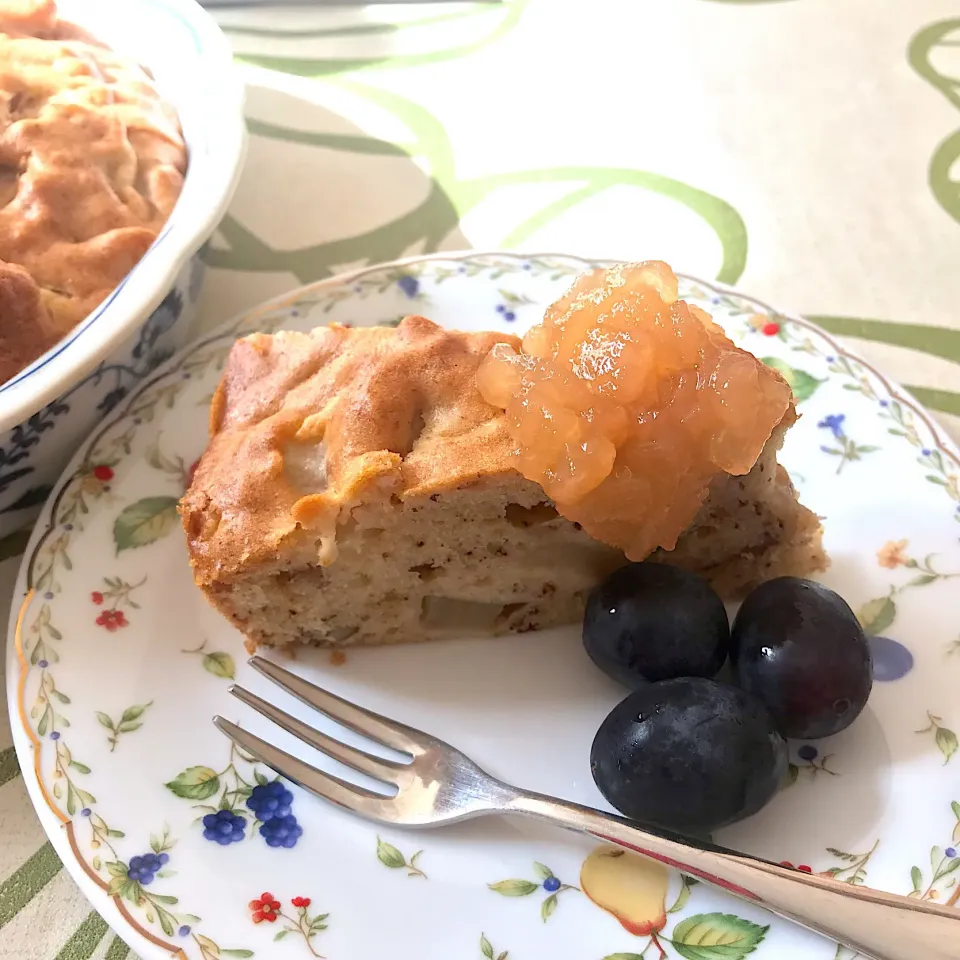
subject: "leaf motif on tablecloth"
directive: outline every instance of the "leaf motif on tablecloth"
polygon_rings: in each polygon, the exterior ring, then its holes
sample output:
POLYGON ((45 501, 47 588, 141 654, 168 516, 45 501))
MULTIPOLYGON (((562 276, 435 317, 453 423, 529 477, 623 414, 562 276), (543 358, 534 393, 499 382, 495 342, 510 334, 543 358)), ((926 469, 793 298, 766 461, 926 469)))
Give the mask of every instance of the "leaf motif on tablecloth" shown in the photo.
POLYGON ((225 16, 220 17, 222 29, 233 38, 238 58, 261 67, 305 77, 319 77, 374 68, 393 69, 438 63, 475 53, 509 33, 522 16, 530 0, 515 0, 503 5, 471 5, 463 9, 396 22, 371 22, 369 17, 335 27, 287 29, 228 23, 225 16), (303 42, 306 38, 328 44, 326 54, 302 56, 303 42), (270 53, 255 53, 258 40, 267 41, 270 53), (384 54, 383 50, 393 48, 402 41, 404 53, 384 54), (291 53, 283 52, 284 41, 290 41, 291 53), (350 51, 348 57, 339 53, 347 44, 350 51), (389 46, 385 46, 384 38, 389 36, 389 46))
MULTIPOLYGON (((886 344, 898 349, 921 352, 956 363, 960 362, 960 330, 950 329, 941 325, 914 323, 902 323, 881 319, 836 315, 806 314, 806 318, 829 332, 842 336, 886 344)), ((960 393, 913 383, 904 383, 905 387, 927 408, 960 416, 960 393)), ((830 368, 831 373, 847 374, 842 361, 835 361, 830 368)), ((847 384, 844 389, 859 390, 859 385, 847 384)))
POLYGON ((411 158, 426 157, 429 174, 424 196, 411 201, 411 208, 379 226, 342 238, 294 248, 277 249, 256 233, 255 228, 228 215, 218 229, 218 242, 204 253, 207 264, 221 269, 293 273, 302 284, 330 276, 338 265, 363 259, 373 262, 397 259, 413 246, 430 253, 448 245, 462 218, 502 191, 527 186, 536 188, 538 197, 545 184, 556 188, 534 210, 506 224, 497 246, 516 247, 568 212, 610 190, 626 188, 672 201, 678 211, 690 211, 718 238, 723 254, 717 273, 722 282, 736 282, 746 264, 747 232, 739 213, 724 200, 695 186, 658 173, 628 168, 573 165, 501 172, 474 178, 463 178, 457 174, 451 142, 442 124, 420 105, 384 89, 342 79, 338 85, 364 100, 379 107, 412 132, 412 142, 400 145, 368 136, 291 129, 253 118, 248 127, 254 136, 359 155, 408 158, 419 176, 425 176, 411 158))
MULTIPOLYGON (((960 19, 954 18, 933 23, 917 33, 912 40, 908 49, 908 61, 916 72, 942 94, 955 107, 960 111, 960 76, 951 76, 941 71, 944 64, 956 64, 956 58, 949 55, 960 42, 960 19)), ((929 172, 930 187, 937 201, 950 216, 960 223, 960 178, 957 161, 960 157, 960 129, 945 138, 936 149, 930 163, 929 172)))

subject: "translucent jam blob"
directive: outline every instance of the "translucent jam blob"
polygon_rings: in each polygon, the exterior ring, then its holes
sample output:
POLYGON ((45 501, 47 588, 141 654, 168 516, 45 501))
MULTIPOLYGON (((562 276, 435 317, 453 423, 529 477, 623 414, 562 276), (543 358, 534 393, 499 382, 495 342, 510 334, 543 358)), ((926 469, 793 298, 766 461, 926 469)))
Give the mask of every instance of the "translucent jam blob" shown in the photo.
POLYGON ((705 311, 678 299, 677 278, 667 265, 656 261, 616 266, 583 274, 564 297, 547 309, 543 322, 527 331, 519 353, 507 344, 498 344, 483 361, 476 378, 484 400, 505 410, 509 430, 517 445, 519 472, 541 485, 565 517, 582 525, 593 537, 623 550, 629 559, 640 560, 658 547, 670 549, 695 517, 711 481, 721 473, 746 475, 791 403, 791 389, 776 372, 733 344, 705 311))

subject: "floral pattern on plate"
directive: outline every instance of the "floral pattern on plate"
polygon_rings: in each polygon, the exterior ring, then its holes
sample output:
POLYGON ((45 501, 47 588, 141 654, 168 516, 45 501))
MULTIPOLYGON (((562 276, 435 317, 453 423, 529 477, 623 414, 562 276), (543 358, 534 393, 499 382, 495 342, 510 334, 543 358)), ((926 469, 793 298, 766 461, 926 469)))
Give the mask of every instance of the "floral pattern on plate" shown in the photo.
MULTIPOLYGON (((9 681, 16 744, 29 789, 53 844, 94 904, 146 960, 240 958, 410 956, 431 960, 478 954, 490 960, 695 957, 699 960, 829 960, 842 950, 746 904, 639 860, 602 862, 590 841, 546 828, 492 821, 425 834, 420 843, 353 818, 287 785, 229 746, 209 721, 214 712, 237 715, 225 679, 256 688, 260 681, 244 662, 242 638, 207 606, 192 583, 175 507, 206 441, 206 409, 233 339, 253 330, 308 329, 319 323, 392 324, 412 310, 461 328, 524 331, 588 263, 571 257, 465 253, 390 264, 312 285, 248 313, 174 358, 141 388, 120 399, 112 417, 82 447, 44 510, 21 571, 22 604, 11 625, 9 681)), ((810 324, 714 284, 681 277, 681 294, 713 312, 734 339, 780 370, 792 385, 803 415, 782 453, 806 503, 826 517, 826 542, 834 564, 825 579, 845 596, 873 636, 878 680, 870 710, 845 735, 817 744, 793 744, 792 783, 760 815, 720 833, 723 843, 804 865, 810 850, 829 849, 830 861, 817 869, 838 879, 957 902, 956 697, 957 624, 951 579, 960 573, 960 468, 955 451, 911 398, 810 324)), ((321 651, 299 653, 297 671, 455 742, 496 773, 538 789, 599 804, 585 761, 596 722, 618 697, 604 678, 582 668, 574 629, 528 636, 354 652, 335 661, 321 651)), ((244 722, 294 752, 303 748, 245 715, 244 722)))

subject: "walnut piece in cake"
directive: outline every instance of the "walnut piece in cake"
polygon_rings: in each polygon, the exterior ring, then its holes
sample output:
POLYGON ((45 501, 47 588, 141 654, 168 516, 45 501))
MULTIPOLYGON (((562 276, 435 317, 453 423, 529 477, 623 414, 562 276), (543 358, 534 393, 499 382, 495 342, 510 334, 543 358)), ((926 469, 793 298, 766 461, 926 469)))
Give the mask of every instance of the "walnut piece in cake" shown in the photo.
MULTIPOLYGON (((396 329, 325 327, 312 332, 249 336, 234 345, 211 408, 211 440, 180 506, 195 580, 214 606, 247 636, 249 648, 307 643, 334 646, 404 642, 456 635, 519 632, 577 621, 589 590, 626 559, 621 551, 589 536, 580 524, 561 515, 541 484, 523 477, 507 415, 482 397, 476 375, 493 348, 521 350, 520 340, 507 334, 451 332, 421 317, 406 317, 396 329)), ((657 551, 652 556, 703 573, 726 596, 737 596, 760 581, 783 574, 803 575, 824 567, 819 518, 798 503, 787 473, 776 463, 776 453, 796 414, 788 401, 750 470, 738 476, 720 470, 708 485, 701 506, 671 552, 657 551)))
POLYGON ((97 307, 140 260, 170 215, 183 186, 188 156, 175 111, 161 98, 148 71, 126 56, 115 53, 74 25, 60 21, 53 0, 0 0, 0 297, 18 296, 14 312, 0 311, 0 381, 5 381, 49 348, 97 307))

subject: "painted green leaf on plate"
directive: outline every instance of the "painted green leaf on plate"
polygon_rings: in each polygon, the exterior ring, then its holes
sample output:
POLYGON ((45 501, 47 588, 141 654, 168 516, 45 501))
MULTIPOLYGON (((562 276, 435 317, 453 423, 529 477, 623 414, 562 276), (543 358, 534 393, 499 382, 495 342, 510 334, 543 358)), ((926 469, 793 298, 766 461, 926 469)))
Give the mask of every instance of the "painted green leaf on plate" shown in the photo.
POLYGON ((529 895, 538 889, 538 885, 530 881, 519 879, 509 879, 488 885, 490 889, 504 896, 511 897, 517 897, 529 895))
POLYGON ((945 758, 945 763, 949 762, 957 751, 958 747, 958 737, 953 731, 944 727, 939 727, 936 731, 935 738, 936 744, 939 749, 945 758))
POLYGON ((234 679, 235 673, 235 664, 231 655, 225 652, 213 652, 203 656, 203 666, 210 673, 215 676, 226 679, 234 679))
POLYGON ((124 550, 145 546, 160 539, 171 531, 177 522, 177 498, 170 496, 154 496, 141 499, 123 509, 115 521, 113 531, 115 545, 118 553, 124 550))
POLYGON ((219 779, 217 774, 213 769, 203 766, 196 766, 185 769, 173 780, 165 784, 176 796, 186 799, 195 800, 206 800, 219 790, 219 779))
POLYGON ((377 858, 386 866, 392 869, 403 868, 406 864, 406 860, 402 853, 394 846, 377 837, 377 858))
POLYGON ((684 920, 675 927, 671 943, 678 953, 687 960, 741 960, 754 951, 764 938, 769 927, 761 926, 733 915, 715 913, 695 915, 684 920))
POLYGON ((139 719, 151 704, 149 701, 148 703, 139 705, 134 705, 127 708, 123 711, 121 718, 121 723, 130 722, 139 719))
POLYGON ((866 632, 872 634, 879 634, 888 628, 893 622, 896 616, 896 605, 890 596, 876 598, 868 602, 861 607, 857 614, 858 619, 866 632))
POLYGON ((810 398, 817 389, 824 381, 815 377, 804 371, 791 366, 781 359, 776 357, 763 357, 761 361, 781 374, 791 388, 797 401, 802 402, 810 398))
POLYGON ((557 906, 558 901, 556 892, 544 899, 541 908, 541 916, 544 922, 546 922, 555 910, 557 906))

